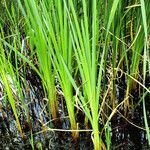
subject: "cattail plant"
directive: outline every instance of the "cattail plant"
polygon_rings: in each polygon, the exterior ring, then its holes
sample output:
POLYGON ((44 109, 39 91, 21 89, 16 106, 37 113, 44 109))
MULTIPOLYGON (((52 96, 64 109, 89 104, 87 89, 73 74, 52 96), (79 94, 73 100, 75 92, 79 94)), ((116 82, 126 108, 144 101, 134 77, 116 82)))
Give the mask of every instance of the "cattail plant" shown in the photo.
MULTIPOLYGON (((108 19, 105 36, 105 43, 103 49, 103 51, 98 55, 97 56, 98 50, 98 41, 99 37, 100 37, 98 33, 100 28, 99 24, 101 23, 97 20, 101 20, 101 17, 98 10, 101 10, 101 1, 93 0, 92 3, 83 0, 82 3, 83 18, 80 21, 78 18, 77 7, 75 7, 74 2, 73 0, 69 0, 69 9, 67 6, 66 1, 64 1, 67 10, 71 28, 71 30, 73 46, 77 61, 79 67, 80 75, 82 82, 82 89, 83 95, 80 99, 80 104, 86 115, 90 121, 93 129, 93 135, 92 137, 95 150, 104 149, 105 149, 105 147, 101 138, 100 139, 99 120, 99 108, 100 98, 102 87, 102 74, 104 67, 104 58, 106 54, 107 56, 108 37, 108 33, 116 11, 117 7, 119 1, 115 0, 112 5, 111 12, 111 13, 108 19), (100 62, 98 62, 99 58, 100 57, 101 57, 100 62), (70 12, 71 9, 71 14, 70 12)), ((75 85, 75 83, 72 84, 75 85)))
POLYGON ((0 50, 1 48, 0 57, 0 77, 2 81, 3 87, 4 85, 4 89, 8 97, 8 100, 10 104, 14 115, 16 120, 16 125, 19 131, 22 138, 24 138, 24 133, 23 133, 21 125, 19 119, 18 112, 16 106, 17 108, 15 101, 14 94, 14 90, 16 90, 16 87, 12 87, 12 85, 10 84, 16 85, 14 84, 15 78, 14 80, 15 76, 13 69, 13 67, 11 63, 12 62, 7 61, 7 59, 5 57, 4 53, 4 49, 1 42, 0 43, 0 50))
POLYGON ((47 43, 48 42, 47 38, 48 38, 46 27, 43 23, 44 20, 42 19, 43 15, 44 14, 40 13, 41 9, 38 5, 38 2, 33 0, 27 0, 29 1, 24 1, 24 4, 21 3, 21 1, 18 1, 23 14, 27 23, 27 28, 26 30, 28 35, 30 39, 30 47, 32 52, 35 46, 35 52, 37 56, 38 60, 38 63, 39 71, 42 77, 43 85, 44 89, 46 89, 46 93, 44 93, 48 96, 49 102, 49 111, 52 116, 53 120, 57 118, 57 113, 58 109, 56 97, 55 80, 54 72, 52 68, 52 64, 49 53, 49 47, 47 43))

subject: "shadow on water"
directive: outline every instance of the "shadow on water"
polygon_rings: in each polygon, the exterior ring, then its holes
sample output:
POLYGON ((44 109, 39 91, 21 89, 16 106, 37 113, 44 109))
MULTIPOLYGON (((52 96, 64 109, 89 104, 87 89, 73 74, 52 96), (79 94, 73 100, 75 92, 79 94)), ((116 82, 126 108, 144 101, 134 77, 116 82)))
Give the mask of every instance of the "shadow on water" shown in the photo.
MULTIPOLYGON (((138 88, 131 92, 133 104, 133 108, 132 110, 128 112, 126 117, 123 116, 118 113, 112 118, 111 122, 112 134, 111 132, 112 148, 114 150, 150 150, 149 146, 148 148, 148 143, 146 134, 145 129, 143 113, 143 107, 142 100, 137 107, 137 105, 136 105, 139 101, 139 96, 138 98, 139 92, 138 88)), ((145 98, 146 107, 147 113, 147 117, 149 125, 150 127, 150 105, 149 101, 150 97, 150 94, 146 94, 148 95, 145 98)), ((124 97, 125 94, 123 86, 126 84, 121 82, 120 83, 120 87, 123 87, 120 89, 119 90, 119 98, 124 97)), ((149 79, 148 81, 147 79, 146 86, 149 87, 150 83, 149 79)))
POLYGON ((113 148, 115 150, 147 150, 149 149, 147 143, 147 139, 145 131, 141 128, 144 128, 144 126, 143 111, 142 106, 141 106, 135 110, 133 115, 125 119, 128 119, 128 121, 123 118, 122 117, 118 115, 114 116, 114 117, 111 122, 112 132, 112 138, 111 136, 113 148))

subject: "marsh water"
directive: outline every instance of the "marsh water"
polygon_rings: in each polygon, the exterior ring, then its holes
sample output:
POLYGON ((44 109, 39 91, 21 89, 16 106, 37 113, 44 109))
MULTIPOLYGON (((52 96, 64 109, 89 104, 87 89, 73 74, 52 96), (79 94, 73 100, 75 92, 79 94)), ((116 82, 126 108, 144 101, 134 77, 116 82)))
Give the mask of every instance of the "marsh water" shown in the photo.
MULTIPOLYGON (((16 101, 18 108, 19 118, 24 131, 26 136, 24 140, 22 140, 16 128, 15 123, 15 119, 10 106, 3 92, 3 87, 1 82, 0 86, 1 90, 0 91, 0 150, 23 150, 32 149, 32 145, 34 145, 34 149, 38 149, 63 150, 79 150, 77 149, 84 150, 93 150, 93 145, 91 139, 91 132, 81 132, 78 141, 74 142, 71 137, 71 132, 61 131, 59 129, 64 129, 66 130, 70 128, 69 119, 66 117, 67 115, 65 103, 61 95, 57 95, 59 99, 59 119, 55 122, 56 126, 53 127, 51 119, 50 120, 47 110, 46 112, 47 101, 44 97, 44 95, 39 78, 35 76, 33 80, 29 73, 28 78, 28 89, 23 88, 24 94, 25 92, 26 97, 25 101, 27 105, 29 110, 30 118, 32 129, 33 136, 31 136, 31 132, 30 127, 24 115, 24 111, 18 101, 16 101), (58 130, 54 131, 50 130, 43 130, 48 128, 46 127, 52 128, 57 128, 58 130)), ((126 117, 123 117, 121 113, 116 113, 111 120, 110 124, 111 144, 111 150, 149 150, 148 145, 146 134, 144 128, 144 123, 142 103, 139 104, 133 111, 128 111, 126 117)), ((79 124, 79 129, 85 129, 84 125, 84 115, 79 111, 77 115, 77 121, 79 124)), ((150 123, 150 109, 149 102, 150 94, 145 99, 148 119, 150 123)), ((138 91, 133 91, 134 100, 137 104, 138 101, 138 96, 136 97, 138 91)), ((118 97, 122 96, 123 92, 120 89, 118 97)))

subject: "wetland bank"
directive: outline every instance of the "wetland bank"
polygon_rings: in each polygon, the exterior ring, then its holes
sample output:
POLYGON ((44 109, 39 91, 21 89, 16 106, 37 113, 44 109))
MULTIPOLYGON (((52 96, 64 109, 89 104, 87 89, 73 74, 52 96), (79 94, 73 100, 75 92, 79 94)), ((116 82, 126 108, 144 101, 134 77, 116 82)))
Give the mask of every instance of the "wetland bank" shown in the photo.
POLYGON ((149 0, 88 0, 16 0, 12 1, 6 0, 0 0, 0 80, 0 149, 13 149, 17 150, 24 149, 37 149, 41 150, 46 149, 55 150, 59 149, 84 150, 146 150, 150 149, 150 101, 150 34, 150 5, 149 0))

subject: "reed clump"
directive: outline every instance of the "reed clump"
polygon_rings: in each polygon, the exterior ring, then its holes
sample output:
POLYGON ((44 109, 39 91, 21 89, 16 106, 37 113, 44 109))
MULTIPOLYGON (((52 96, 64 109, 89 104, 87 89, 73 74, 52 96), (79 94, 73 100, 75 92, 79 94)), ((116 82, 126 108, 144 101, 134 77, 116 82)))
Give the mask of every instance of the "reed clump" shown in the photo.
MULTIPOLYGON (((133 91, 139 87, 139 100, 138 104, 142 102, 145 128, 150 145, 149 125, 145 105, 145 96, 150 93, 149 89, 146 85, 146 76, 150 77, 149 48, 148 43, 150 42, 148 37, 150 30, 150 12, 149 10, 150 4, 148 0, 136 0, 126 1, 112 0, 108 1, 94 0, 58 0, 30 0, 16 0, 18 8, 13 5, 8 7, 8 3, 4 0, 4 4, 7 16, 10 23, 9 33, 4 30, 4 18, 2 15, 0 24, 2 33, 0 39, 0 47, 2 50, 0 54, 0 66, 2 66, 0 72, 0 77, 7 93, 9 102, 12 108, 16 119, 16 123, 22 137, 24 136, 18 117, 17 107, 14 100, 10 83, 7 78, 9 74, 15 83, 17 83, 17 93, 25 112, 26 118, 31 125, 29 110, 25 101, 20 80, 21 71, 22 65, 26 70, 27 64, 31 67, 40 78, 43 87, 44 95, 48 100, 47 111, 51 120, 59 120, 59 107, 60 102, 57 95, 56 80, 57 78, 61 91, 61 95, 65 102, 70 124, 70 130, 72 133, 72 138, 77 142, 81 129, 78 127, 77 112, 81 111, 85 114, 83 119, 88 131, 88 123, 91 127, 91 138, 95 150, 107 150, 111 149, 111 119, 118 111, 127 115, 128 111, 135 109, 135 103, 131 96, 133 91), (120 82, 124 82, 123 96, 118 98, 118 92, 120 88, 120 82), (15 64, 9 57, 9 52, 15 55, 15 64), (17 8, 17 15, 14 14, 17 8), (24 34, 23 41, 21 35, 24 34), (18 62, 20 62, 20 66, 17 66, 18 62), (7 52, 6 45, 9 49, 7 52), (25 56, 24 50, 27 52, 25 56), (100 127, 100 120, 102 124, 100 127), (102 137, 104 134, 104 140, 102 137)), ((53 121, 49 128, 56 130, 57 125, 57 121, 53 121)), ((46 130, 44 126, 42 127, 46 130)))

